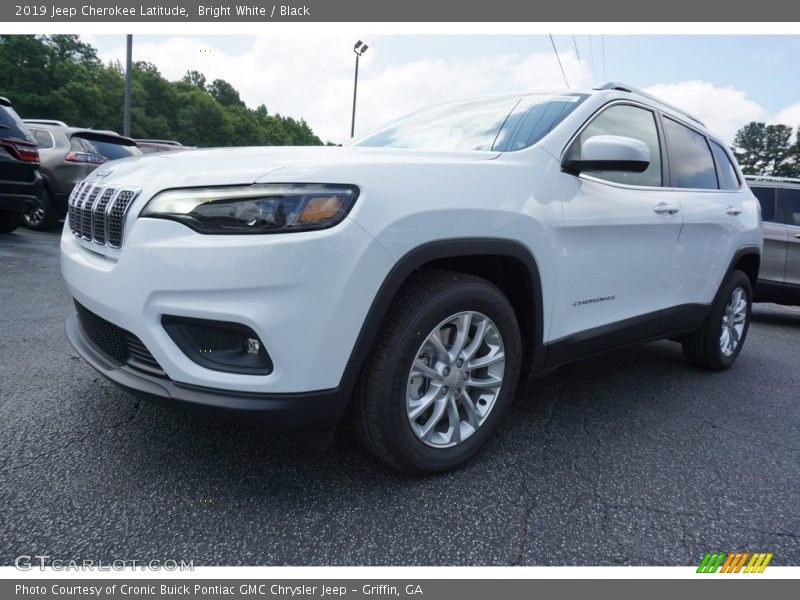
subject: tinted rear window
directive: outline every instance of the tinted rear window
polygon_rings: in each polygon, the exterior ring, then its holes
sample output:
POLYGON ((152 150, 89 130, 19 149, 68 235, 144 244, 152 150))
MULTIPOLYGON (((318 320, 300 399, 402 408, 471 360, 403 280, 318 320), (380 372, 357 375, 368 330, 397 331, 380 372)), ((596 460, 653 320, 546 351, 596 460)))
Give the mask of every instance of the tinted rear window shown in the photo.
POLYGON ((727 152, 717 143, 711 140, 711 147, 719 169, 722 180, 722 188, 726 190, 739 190, 740 184, 736 170, 731 161, 727 152))
POLYGON ((762 218, 763 221, 772 222, 777 222, 776 217, 775 199, 776 197, 774 188, 758 187, 750 186, 753 193, 758 200, 761 206, 762 218))
POLYGON ((35 142, 35 140, 14 110, 10 107, 4 106, 0 106, 0 137, 10 139, 17 139, 30 142, 35 142))
POLYGON ((51 149, 54 147, 54 141, 53 137, 50 132, 45 130, 39 129, 32 129, 30 130, 33 135, 35 140, 38 145, 40 150, 51 149))
POLYGON ((778 189, 778 202, 786 210, 787 216, 787 221, 789 225, 800 226, 800 189, 778 189))
POLYGON ((668 147, 668 153, 674 186, 679 188, 700 189, 718 189, 718 184, 714 161, 706 137, 697 132, 666 117, 663 121, 668 147))
POLYGON ((125 146, 111 142, 100 141, 92 139, 81 139, 90 149, 89 151, 103 156, 109 160, 113 160, 127 157, 140 155, 141 151, 136 146, 125 146))

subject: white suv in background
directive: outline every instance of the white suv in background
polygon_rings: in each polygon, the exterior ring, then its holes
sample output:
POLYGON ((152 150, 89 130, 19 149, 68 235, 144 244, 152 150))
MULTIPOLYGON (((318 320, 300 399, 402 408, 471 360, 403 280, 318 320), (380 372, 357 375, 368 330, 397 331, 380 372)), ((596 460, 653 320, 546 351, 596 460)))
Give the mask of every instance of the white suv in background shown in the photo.
POLYGON ((644 93, 614 83, 584 92, 514 94, 449 104, 418 112, 338 148, 230 148, 127 159, 96 171, 74 189, 61 244, 62 270, 78 310, 66 326, 71 343, 91 365, 122 388, 157 401, 212 409, 263 421, 277 429, 330 434, 350 406, 360 438, 375 455, 405 472, 434 473, 457 467, 476 453, 498 426, 513 397, 519 379, 598 352, 658 338, 680 339, 690 362, 711 369, 726 369, 737 359, 747 334, 753 286, 758 277, 762 240, 759 208, 726 146, 694 118, 644 93))

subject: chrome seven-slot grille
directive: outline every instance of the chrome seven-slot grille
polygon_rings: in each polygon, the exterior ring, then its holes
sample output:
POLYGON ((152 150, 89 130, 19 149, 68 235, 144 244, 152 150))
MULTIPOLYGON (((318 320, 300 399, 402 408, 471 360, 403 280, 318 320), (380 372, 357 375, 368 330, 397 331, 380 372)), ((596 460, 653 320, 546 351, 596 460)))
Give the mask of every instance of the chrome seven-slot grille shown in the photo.
POLYGON ((130 205, 139 191, 101 183, 81 182, 74 189, 69 199, 68 206, 69 225, 72 232, 78 237, 102 245, 107 245, 113 248, 121 248, 123 239, 124 218, 130 205))

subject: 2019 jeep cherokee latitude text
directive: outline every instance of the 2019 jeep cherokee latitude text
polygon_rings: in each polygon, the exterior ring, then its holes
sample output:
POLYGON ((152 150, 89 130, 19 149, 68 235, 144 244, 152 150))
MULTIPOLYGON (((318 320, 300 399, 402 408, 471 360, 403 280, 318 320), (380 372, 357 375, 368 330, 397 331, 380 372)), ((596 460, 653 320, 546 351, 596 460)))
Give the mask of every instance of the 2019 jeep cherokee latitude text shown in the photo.
POLYGON ((343 147, 219 149, 127 159, 96 171, 73 191, 61 244, 63 273, 78 309, 66 326, 71 343, 90 364, 119 386, 148 398, 243 415, 283 430, 331 432, 350 406, 359 436, 372 453, 406 472, 437 473, 463 464, 487 441, 512 400, 518 380, 581 357, 633 343, 668 337, 682 342, 688 360, 707 369, 727 369, 739 354, 746 335, 762 246, 759 209, 729 151, 699 121, 647 95, 614 83, 586 92, 508 95, 446 105, 416 113, 343 147))

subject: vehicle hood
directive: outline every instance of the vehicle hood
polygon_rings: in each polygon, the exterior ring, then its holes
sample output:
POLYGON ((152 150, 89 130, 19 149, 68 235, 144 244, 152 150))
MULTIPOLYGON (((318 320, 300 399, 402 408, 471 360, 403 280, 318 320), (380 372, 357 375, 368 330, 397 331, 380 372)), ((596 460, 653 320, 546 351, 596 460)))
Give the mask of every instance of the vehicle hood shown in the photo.
POLYGON ((431 151, 385 148, 329 147, 243 147, 158 153, 112 161, 95 170, 87 179, 117 185, 147 188, 154 190, 181 187, 232 185, 253 183, 269 174, 272 178, 279 177, 278 171, 288 167, 302 167, 301 171, 313 178, 314 165, 325 166, 328 173, 333 166, 341 165, 345 176, 347 168, 358 164, 373 163, 453 162, 487 160, 498 157, 500 153, 475 151, 463 152, 431 151))

